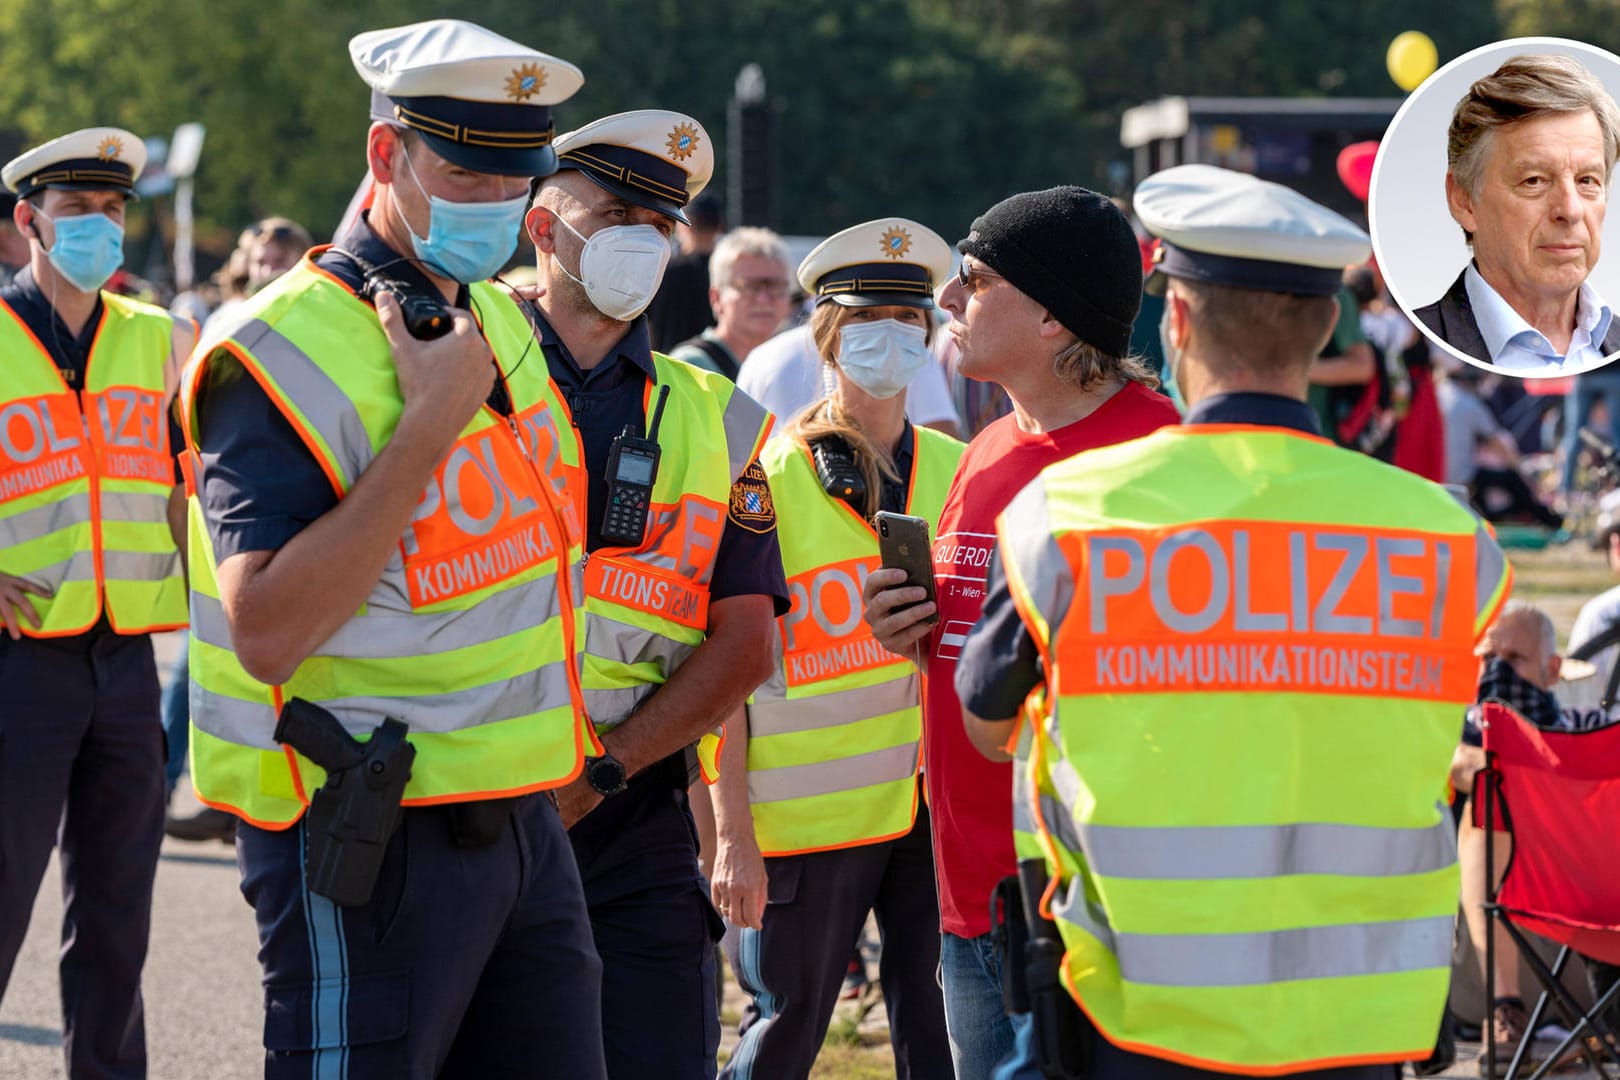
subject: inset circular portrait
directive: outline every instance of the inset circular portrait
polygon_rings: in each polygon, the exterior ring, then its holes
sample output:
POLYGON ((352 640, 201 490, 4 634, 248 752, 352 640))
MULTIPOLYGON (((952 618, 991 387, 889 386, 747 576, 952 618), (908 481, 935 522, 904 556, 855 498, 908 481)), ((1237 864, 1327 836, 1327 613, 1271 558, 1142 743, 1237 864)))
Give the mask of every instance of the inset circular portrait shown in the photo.
POLYGON ((1394 117, 1378 152, 1367 206, 1375 256, 1393 298, 1433 342, 1464 361, 1513 376, 1547 378, 1591 370, 1620 357, 1620 236, 1606 223, 1610 191, 1620 146, 1620 57, 1594 46, 1559 38, 1520 38, 1485 45, 1446 64, 1415 90, 1394 117))

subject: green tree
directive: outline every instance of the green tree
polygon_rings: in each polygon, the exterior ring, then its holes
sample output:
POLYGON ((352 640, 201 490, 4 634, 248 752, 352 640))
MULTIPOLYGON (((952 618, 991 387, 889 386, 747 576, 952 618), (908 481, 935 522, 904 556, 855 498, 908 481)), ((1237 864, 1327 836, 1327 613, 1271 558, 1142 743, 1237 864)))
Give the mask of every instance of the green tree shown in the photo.
POLYGON ((1620 0, 1497 0, 1505 37, 1530 36, 1551 36, 1571 38, 1613 51, 1620 47, 1620 0))

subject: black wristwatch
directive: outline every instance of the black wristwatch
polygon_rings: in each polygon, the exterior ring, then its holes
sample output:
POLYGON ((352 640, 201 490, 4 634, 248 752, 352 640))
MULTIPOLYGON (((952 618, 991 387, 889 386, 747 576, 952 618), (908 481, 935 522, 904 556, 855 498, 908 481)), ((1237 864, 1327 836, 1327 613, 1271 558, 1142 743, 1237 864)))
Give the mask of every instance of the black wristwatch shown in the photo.
POLYGON ((627 789, 627 773, 622 764, 608 752, 599 757, 586 757, 585 762, 585 776, 589 784, 594 790, 605 798, 619 795, 627 789))

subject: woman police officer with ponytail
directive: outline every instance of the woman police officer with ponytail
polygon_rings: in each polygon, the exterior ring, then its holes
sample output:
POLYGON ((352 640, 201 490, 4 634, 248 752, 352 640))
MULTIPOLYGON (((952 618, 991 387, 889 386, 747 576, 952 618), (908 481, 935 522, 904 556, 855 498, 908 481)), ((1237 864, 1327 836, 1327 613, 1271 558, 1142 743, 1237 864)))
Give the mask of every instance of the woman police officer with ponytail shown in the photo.
POLYGON ((964 445, 905 420, 905 386, 931 358, 933 291, 951 270, 951 249, 936 233, 910 220, 889 218, 853 226, 823 242, 799 266, 798 280, 816 300, 811 334, 831 380, 828 395, 795 417, 761 455, 778 511, 780 544, 793 607, 779 622, 775 671, 740 716, 732 716, 714 795, 720 840, 713 889, 716 905, 739 930, 733 965, 751 998, 741 1026, 741 1040, 722 1077, 806 1077, 824 1037, 853 947, 871 910, 885 941, 880 973, 900 1080, 953 1076, 937 973, 938 910, 928 817, 918 770, 921 728, 918 667, 879 647, 861 617, 861 583, 881 563, 874 519, 879 510, 921 516, 934 528, 964 445))

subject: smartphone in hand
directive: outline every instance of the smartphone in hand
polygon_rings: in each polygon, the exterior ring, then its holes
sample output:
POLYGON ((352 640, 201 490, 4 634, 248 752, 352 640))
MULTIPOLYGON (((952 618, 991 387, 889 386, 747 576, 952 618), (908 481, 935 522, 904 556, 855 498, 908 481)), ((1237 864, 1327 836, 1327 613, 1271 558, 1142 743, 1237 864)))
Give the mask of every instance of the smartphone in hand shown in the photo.
MULTIPOLYGON (((920 517, 880 511, 874 516, 880 543, 881 564, 883 568, 898 568, 906 571, 908 578, 907 584, 924 588, 927 593, 926 599, 917 603, 936 602, 936 611, 921 621, 928 624, 938 623, 937 600, 928 522, 920 517)), ((903 611, 917 605, 911 604, 893 610, 903 611)))

